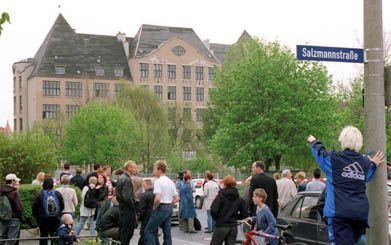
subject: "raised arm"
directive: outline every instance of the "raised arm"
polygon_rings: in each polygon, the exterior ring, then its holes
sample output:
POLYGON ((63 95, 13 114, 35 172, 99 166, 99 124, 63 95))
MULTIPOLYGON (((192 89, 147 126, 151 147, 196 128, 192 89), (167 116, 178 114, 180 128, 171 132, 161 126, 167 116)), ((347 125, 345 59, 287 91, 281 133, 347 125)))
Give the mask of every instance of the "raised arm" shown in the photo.
POLYGON ((330 152, 326 151, 326 150, 322 143, 313 136, 311 134, 307 139, 307 141, 310 145, 312 153, 316 161, 320 167, 326 174, 330 174, 332 173, 331 166, 330 152))

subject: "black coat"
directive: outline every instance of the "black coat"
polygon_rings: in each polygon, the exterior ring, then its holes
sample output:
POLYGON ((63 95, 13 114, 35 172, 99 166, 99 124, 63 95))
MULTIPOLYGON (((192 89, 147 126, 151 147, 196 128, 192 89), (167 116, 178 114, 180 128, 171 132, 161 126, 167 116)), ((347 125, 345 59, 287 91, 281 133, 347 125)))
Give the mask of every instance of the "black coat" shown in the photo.
POLYGON ((99 226, 97 226, 97 230, 101 232, 102 232, 111 228, 118 227, 120 226, 120 211, 118 206, 113 206, 105 212, 105 213, 102 217, 99 226))
POLYGON ((44 197, 43 189, 37 195, 33 203, 32 208, 32 213, 36 220, 38 224, 41 224, 49 219, 51 220, 55 219, 60 220, 60 216, 64 208, 64 204, 62 195, 61 194, 61 193, 55 190, 55 195, 58 197, 60 209, 59 216, 54 218, 49 218, 45 217, 45 213, 43 201, 44 197))
POLYGON ((135 207, 134 201, 133 186, 130 175, 126 172, 124 172, 120 177, 117 183, 116 188, 116 193, 117 199, 120 205, 120 206, 124 206, 131 209, 134 209, 135 207))
POLYGON ((247 208, 245 203, 243 199, 239 195, 237 188, 225 188, 220 190, 218 194, 212 203, 211 208, 211 213, 212 217, 215 221, 216 227, 226 227, 237 226, 237 220, 243 219, 247 217, 247 208))
POLYGON ((251 216, 255 216, 256 212, 256 204, 255 206, 252 199, 253 195, 253 191, 258 188, 262 188, 266 191, 267 195, 267 198, 265 203, 270 209, 275 217, 279 216, 278 215, 278 203, 277 201, 278 197, 278 193, 276 181, 271 177, 263 173, 259 173, 252 177, 249 190, 249 200, 248 198, 249 204, 248 203, 251 216))
POLYGON ((75 175, 77 176, 73 176, 70 180, 70 183, 75 186, 77 186, 81 191, 85 185, 85 180, 86 182, 85 178, 80 175, 75 175))
POLYGON ((151 216, 153 209, 154 198, 153 189, 150 189, 141 194, 139 206, 138 217, 139 221, 144 224, 148 223, 149 220, 151 216))
POLYGON ((21 200, 20 195, 17 189, 9 185, 4 185, 0 187, 0 194, 3 195, 7 196, 10 202, 12 209, 12 216, 13 218, 17 218, 20 220, 22 219, 23 207, 21 200))
POLYGON ((60 238, 59 240, 59 244, 62 245, 72 245, 77 239, 76 235, 72 235, 68 234, 72 231, 72 227, 69 226, 71 225, 62 224, 59 229, 58 234, 60 238))

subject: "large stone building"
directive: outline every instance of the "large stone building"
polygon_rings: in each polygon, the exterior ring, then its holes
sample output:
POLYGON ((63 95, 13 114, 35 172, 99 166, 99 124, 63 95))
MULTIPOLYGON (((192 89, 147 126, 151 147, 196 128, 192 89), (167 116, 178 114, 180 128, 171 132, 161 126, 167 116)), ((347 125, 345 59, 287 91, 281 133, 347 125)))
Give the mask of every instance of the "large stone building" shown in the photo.
MULTIPOLYGON (((202 111, 208 100, 209 89, 213 86, 213 75, 216 67, 221 67, 228 45, 203 42, 191 28, 184 28, 148 25, 142 25, 134 37, 128 37, 123 33, 119 33, 115 36, 84 34, 76 33, 60 13, 34 58, 30 58, 14 63, 13 67, 14 81, 14 131, 20 131, 30 128, 36 120, 56 118, 58 111, 63 111, 66 117, 70 117, 79 110, 81 106, 94 99, 112 99, 117 95, 123 82, 132 85, 141 86, 152 91, 168 106, 178 105, 186 113, 190 114, 195 122, 201 122, 202 111)), ((248 35, 245 31, 243 35, 248 35)))

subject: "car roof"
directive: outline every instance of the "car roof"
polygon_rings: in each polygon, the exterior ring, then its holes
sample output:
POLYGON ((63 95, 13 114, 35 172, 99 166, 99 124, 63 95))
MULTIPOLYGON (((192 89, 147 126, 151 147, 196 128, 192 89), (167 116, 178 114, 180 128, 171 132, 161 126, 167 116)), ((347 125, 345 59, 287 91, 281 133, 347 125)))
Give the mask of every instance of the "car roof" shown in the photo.
POLYGON ((320 195, 322 191, 301 191, 303 192, 299 192, 298 195, 302 195, 307 196, 309 195, 316 196, 314 195, 318 196, 320 195))

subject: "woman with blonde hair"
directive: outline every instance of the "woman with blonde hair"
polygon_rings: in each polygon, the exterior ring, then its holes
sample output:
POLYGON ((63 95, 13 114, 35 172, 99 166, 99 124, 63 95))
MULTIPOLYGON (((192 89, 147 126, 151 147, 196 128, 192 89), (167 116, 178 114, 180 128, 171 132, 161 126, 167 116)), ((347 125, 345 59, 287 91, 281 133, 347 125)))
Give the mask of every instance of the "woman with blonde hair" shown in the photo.
POLYGON ((39 172, 36 177, 37 178, 32 181, 32 185, 42 185, 45 178, 45 173, 43 172, 39 172))
POLYGON ((298 192, 304 191, 306 190, 307 182, 308 181, 305 181, 306 174, 304 173, 306 172, 301 171, 299 172, 295 175, 295 182, 297 186, 298 192))

